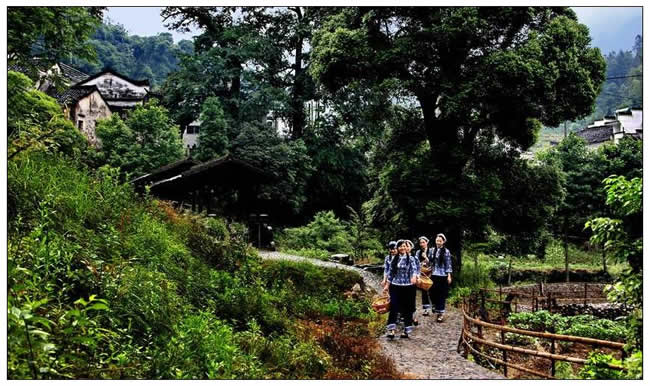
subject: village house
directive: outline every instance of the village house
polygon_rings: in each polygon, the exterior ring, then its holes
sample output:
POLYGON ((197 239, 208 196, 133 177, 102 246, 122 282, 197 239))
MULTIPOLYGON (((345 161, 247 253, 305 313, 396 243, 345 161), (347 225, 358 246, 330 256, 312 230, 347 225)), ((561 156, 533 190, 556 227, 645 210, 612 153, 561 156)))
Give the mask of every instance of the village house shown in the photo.
POLYGON ((110 108, 112 113, 117 113, 124 117, 126 111, 134 109, 137 105, 143 105, 150 97, 150 87, 149 80, 135 80, 121 74, 109 68, 102 71, 79 82, 76 86, 95 86, 99 91, 110 108))
POLYGON ((594 149, 599 147, 604 144, 609 142, 618 143, 621 138, 628 136, 642 140, 642 108, 638 107, 632 107, 616 110, 614 115, 608 115, 579 131, 576 134, 586 140, 589 148, 594 149))
MULTIPOLYGON (((156 96, 151 92, 149 80, 136 80, 123 75, 112 69, 107 68, 91 76, 80 71, 66 64, 59 62, 47 69, 43 69, 37 65, 39 78, 35 84, 35 88, 55 98, 62 107, 65 117, 71 120, 86 137, 93 146, 100 145, 95 132, 97 120, 109 118, 113 113, 117 113, 124 119, 128 111, 146 103, 151 97, 156 96)), ((25 73, 27 70, 17 67, 9 69, 25 73)))
POLYGON ((64 116, 72 121, 84 135, 93 146, 100 145, 95 130, 96 124, 99 119, 109 119, 112 113, 111 109, 96 85, 86 86, 81 86, 75 85, 67 90, 57 98, 64 111, 64 116))

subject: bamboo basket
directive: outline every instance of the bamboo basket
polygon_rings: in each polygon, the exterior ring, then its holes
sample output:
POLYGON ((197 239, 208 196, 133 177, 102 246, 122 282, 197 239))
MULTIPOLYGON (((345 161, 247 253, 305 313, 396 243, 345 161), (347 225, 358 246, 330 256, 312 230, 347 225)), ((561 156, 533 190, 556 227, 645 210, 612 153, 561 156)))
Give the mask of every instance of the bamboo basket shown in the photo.
POLYGON ((426 291, 430 288, 433 284, 432 280, 423 273, 421 273, 416 282, 417 287, 426 291))
POLYGON ((382 295, 380 296, 375 298, 372 303, 372 308, 378 313, 382 314, 388 312, 390 309, 390 299, 388 295, 382 295))
POLYGON ((421 273, 427 276, 428 278, 432 272, 432 268, 427 266, 422 266, 421 269, 421 273))

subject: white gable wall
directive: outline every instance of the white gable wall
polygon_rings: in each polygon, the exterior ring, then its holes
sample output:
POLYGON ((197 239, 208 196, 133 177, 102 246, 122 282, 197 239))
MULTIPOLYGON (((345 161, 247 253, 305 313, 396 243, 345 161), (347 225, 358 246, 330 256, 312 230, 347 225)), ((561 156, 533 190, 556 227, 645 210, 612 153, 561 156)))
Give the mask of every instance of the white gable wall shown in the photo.
POLYGON ((95 131, 97 120, 110 118, 111 114, 109 106, 105 103, 98 91, 94 91, 94 92, 79 100, 74 107, 73 123, 75 124, 86 137, 93 146, 102 146, 96 135, 95 131))
POLYGON ((126 96, 133 97, 144 97, 149 90, 149 86, 141 86, 135 85, 127 80, 115 75, 111 73, 107 73, 83 83, 83 85, 96 85, 100 90, 102 94, 106 98, 122 98, 126 96))

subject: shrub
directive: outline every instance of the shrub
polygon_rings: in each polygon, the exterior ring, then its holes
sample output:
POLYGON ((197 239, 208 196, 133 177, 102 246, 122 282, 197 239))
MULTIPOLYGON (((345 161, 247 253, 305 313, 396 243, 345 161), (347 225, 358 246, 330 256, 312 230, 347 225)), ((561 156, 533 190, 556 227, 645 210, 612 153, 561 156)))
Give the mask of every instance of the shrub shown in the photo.
POLYGON ((628 333, 625 323, 613 321, 606 319, 598 319, 592 315, 565 316, 558 314, 552 314, 547 311, 539 311, 535 312, 512 313, 508 318, 509 324, 517 328, 541 331, 548 331, 560 334, 586 337, 605 340, 618 341, 623 341, 628 333))
POLYGON ((155 353, 154 362, 154 378, 193 379, 208 378, 213 379, 262 378, 263 372, 260 363, 253 357, 244 353, 234 340, 233 329, 207 312, 199 312, 198 314, 185 316, 174 328, 174 333, 168 338, 164 338, 165 344, 163 348, 155 353))
POLYGON ((331 210, 326 212, 318 212, 310 223, 303 227, 285 229, 277 238, 279 247, 282 248, 292 249, 311 248, 319 250, 325 250, 331 253, 343 253, 352 254, 352 242, 351 237, 342 221, 337 218, 331 210))
POLYGON ((580 370, 579 375, 582 379, 623 379, 622 372, 619 370, 612 369, 606 366, 609 364, 615 364, 620 365, 622 361, 614 359, 611 355, 595 352, 591 352, 589 355, 585 364, 580 370))
POLYGON ((472 293, 472 289, 467 287, 462 287, 456 286, 451 289, 449 294, 448 303, 453 306, 457 306, 462 304, 464 298, 468 296, 472 293))

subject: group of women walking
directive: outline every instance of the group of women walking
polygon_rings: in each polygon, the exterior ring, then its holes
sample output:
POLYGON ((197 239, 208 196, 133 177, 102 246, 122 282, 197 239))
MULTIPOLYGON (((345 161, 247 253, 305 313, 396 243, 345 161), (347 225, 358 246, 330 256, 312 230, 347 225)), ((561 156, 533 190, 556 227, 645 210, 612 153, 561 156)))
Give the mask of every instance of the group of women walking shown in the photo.
POLYGON ((398 316, 403 320, 404 328, 400 337, 407 339, 415 326, 419 325, 416 313, 416 301, 417 291, 421 292, 423 315, 437 314, 437 322, 444 322, 445 305, 452 274, 451 254, 448 249, 444 246, 447 240, 443 233, 436 235, 434 247, 429 247, 429 239, 424 236, 418 238, 419 248, 413 253, 414 244, 409 240, 392 241, 388 243, 389 253, 386 257, 384 265, 384 291, 389 292, 390 302, 390 308, 387 326, 387 337, 393 340, 397 328, 398 316), (432 286, 426 291, 415 286, 421 274, 429 276, 433 282, 432 286))

